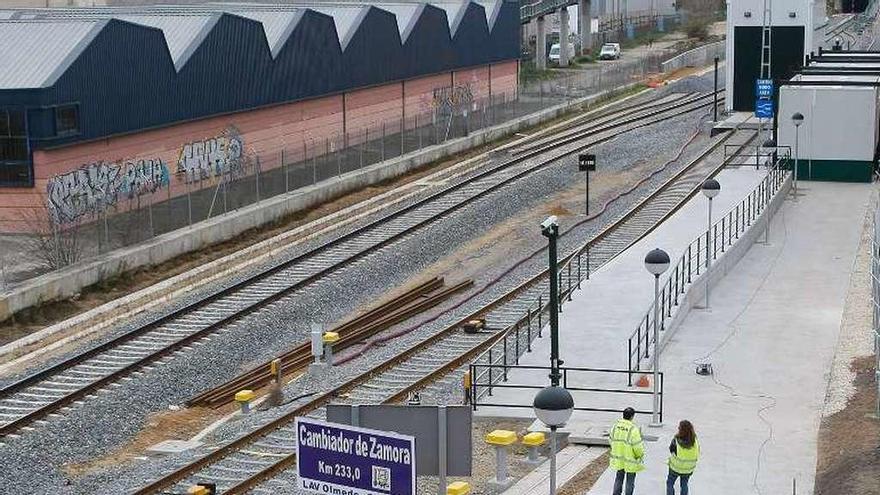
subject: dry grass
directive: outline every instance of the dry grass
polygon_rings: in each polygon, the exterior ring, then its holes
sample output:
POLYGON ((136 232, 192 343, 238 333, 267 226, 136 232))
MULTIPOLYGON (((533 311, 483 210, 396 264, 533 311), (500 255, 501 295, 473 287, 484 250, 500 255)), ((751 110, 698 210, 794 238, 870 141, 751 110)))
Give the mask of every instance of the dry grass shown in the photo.
POLYGON ((877 443, 880 438, 880 420, 870 416, 876 412, 877 396, 877 387, 875 375, 875 356, 868 356, 854 360, 850 368, 857 374, 854 381, 857 391, 843 410, 823 420, 819 431, 815 495, 880 495, 880 448, 877 443))

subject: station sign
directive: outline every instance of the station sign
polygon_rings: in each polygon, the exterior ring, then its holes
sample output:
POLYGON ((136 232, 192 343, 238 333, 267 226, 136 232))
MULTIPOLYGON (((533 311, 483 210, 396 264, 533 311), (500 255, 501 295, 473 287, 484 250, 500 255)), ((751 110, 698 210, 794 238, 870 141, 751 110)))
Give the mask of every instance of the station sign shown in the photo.
POLYGON ((759 99, 772 99, 773 95, 774 88, 773 79, 756 79, 756 97, 759 99))
POLYGON ((596 171, 596 158, 595 154, 579 154, 578 161, 579 159, 579 171, 596 171))
POLYGON ((760 99, 756 101, 755 108, 755 116, 758 118, 772 118, 774 114, 773 101, 771 100, 766 100, 760 99))
POLYGON ((414 495, 416 491, 416 457, 414 437, 389 432, 356 427, 298 417, 295 422, 297 439, 297 487, 311 493, 343 493, 347 495, 414 495))

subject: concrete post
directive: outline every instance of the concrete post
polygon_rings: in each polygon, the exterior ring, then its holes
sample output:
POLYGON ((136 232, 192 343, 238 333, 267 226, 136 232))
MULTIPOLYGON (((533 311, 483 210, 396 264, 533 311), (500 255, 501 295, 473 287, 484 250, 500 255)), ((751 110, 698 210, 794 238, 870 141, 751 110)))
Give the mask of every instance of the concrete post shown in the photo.
POLYGON ((578 23, 581 46, 581 55, 588 55, 592 50, 593 33, 591 31, 591 22, 592 18, 591 13, 591 0, 578 0, 578 14, 579 16, 578 23))
POLYGON ((560 24, 560 54, 559 67, 567 67, 569 64, 569 60, 571 55, 568 50, 569 38, 569 16, 567 6, 561 7, 559 12, 560 24))
POLYGON ((536 25, 536 47, 535 56, 536 68, 539 70, 545 70, 547 62, 546 43, 546 24, 543 16, 540 16, 535 19, 536 25))

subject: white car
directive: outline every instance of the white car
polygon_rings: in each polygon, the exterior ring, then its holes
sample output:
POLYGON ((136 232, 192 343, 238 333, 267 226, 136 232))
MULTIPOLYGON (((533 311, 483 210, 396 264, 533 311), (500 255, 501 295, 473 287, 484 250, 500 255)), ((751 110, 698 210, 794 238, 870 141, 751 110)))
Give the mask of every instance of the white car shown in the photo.
MULTIPOLYGON (((559 43, 557 43, 552 45, 548 57, 551 63, 555 64, 559 64, 560 60, 561 52, 561 47, 559 43)), ((574 46, 571 42, 568 45, 568 55, 570 61, 574 56, 574 46)))
POLYGON ((599 60, 611 60, 620 58, 621 51, 619 43, 606 43, 601 47, 599 55, 599 60))

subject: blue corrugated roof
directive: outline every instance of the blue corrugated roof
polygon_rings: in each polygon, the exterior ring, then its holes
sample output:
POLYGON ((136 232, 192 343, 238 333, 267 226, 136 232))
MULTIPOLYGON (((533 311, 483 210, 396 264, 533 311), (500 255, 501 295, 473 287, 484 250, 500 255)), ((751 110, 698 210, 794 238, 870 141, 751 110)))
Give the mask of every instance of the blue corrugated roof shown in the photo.
POLYGON ((41 88, 53 84, 62 70, 68 66, 100 30, 102 23, 98 21, 70 21, 53 22, 35 21, 0 21, 0 89, 29 88, 41 88))
POLYGON ((34 109, 30 122, 39 136, 36 147, 89 139, 284 102, 290 102, 358 88, 517 58, 519 54, 519 11, 517 2, 501 0, 439 0, 429 3, 399 0, 372 3, 340 1, 296 0, 286 5, 248 4, 27 9, 0 9, 0 106, 25 105, 34 109), (74 102, 80 105, 80 134, 56 138, 52 133, 54 122, 45 109, 74 102))

